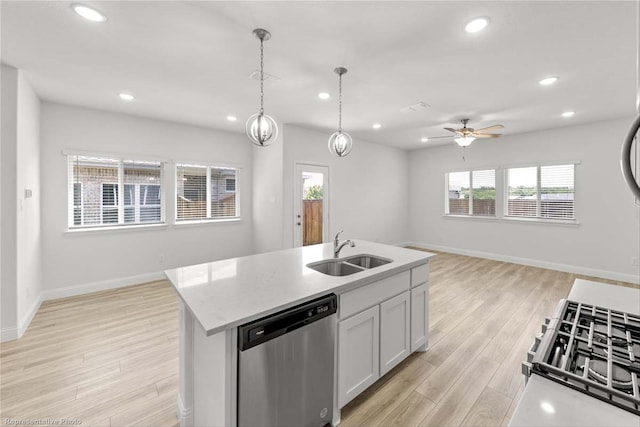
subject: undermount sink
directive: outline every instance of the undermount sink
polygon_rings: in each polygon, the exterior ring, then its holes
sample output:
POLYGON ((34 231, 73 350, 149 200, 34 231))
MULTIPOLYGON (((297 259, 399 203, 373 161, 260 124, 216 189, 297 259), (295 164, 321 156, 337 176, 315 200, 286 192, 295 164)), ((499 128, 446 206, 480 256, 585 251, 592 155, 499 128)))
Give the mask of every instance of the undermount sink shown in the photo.
POLYGON ((332 259, 324 260, 308 264, 307 267, 324 274, 332 276, 346 276, 390 263, 392 260, 371 255, 357 255, 346 258, 338 259, 332 259))
POLYGON ((347 258, 345 262, 362 267, 368 269, 378 267, 392 262, 391 260, 384 258, 378 257, 371 255, 358 255, 353 257, 347 258))
POLYGON ((345 262, 341 260, 325 260, 314 263, 309 264, 306 266, 321 273, 333 276, 345 276, 363 271, 365 269, 345 262))

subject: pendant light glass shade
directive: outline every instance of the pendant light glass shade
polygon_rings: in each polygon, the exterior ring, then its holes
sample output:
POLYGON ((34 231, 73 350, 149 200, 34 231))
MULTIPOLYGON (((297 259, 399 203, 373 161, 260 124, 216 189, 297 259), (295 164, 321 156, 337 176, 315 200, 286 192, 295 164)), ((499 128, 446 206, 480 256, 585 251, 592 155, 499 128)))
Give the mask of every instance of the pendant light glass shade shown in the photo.
POLYGON ((260 41, 260 108, 259 113, 254 114, 247 120, 246 127, 246 133, 251 142, 259 147, 268 146, 276 140, 278 135, 278 128, 274 119, 264 113, 264 60, 263 62, 264 55, 263 42, 270 39, 271 35, 267 30, 261 29, 256 29, 252 32, 260 41))
POLYGON ((330 152, 340 157, 346 157, 351 151, 353 144, 351 136, 347 133, 342 131, 342 75, 346 73, 347 69, 342 67, 334 68, 334 72, 339 75, 339 122, 338 131, 332 134, 328 142, 328 147, 330 152))
POLYGON ((353 145, 351 136, 347 133, 342 131, 338 131, 331 135, 328 144, 330 152, 340 157, 344 157, 350 153, 353 145))
POLYGON ((470 145, 476 138, 471 136, 466 136, 462 137, 459 137, 454 139, 454 140, 458 145, 462 147, 466 147, 470 145))

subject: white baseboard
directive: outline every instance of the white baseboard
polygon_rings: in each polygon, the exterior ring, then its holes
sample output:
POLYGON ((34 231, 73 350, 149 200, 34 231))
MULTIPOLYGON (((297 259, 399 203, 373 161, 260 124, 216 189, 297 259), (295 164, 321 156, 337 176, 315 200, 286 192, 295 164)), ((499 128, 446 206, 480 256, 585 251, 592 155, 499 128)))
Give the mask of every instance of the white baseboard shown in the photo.
POLYGON ((15 340, 18 338, 18 328, 16 327, 10 327, 8 328, 4 328, 0 330, 0 342, 2 343, 15 340))
POLYGON ((404 246, 412 246, 428 250, 432 250, 488 259, 505 262, 541 268, 606 279, 626 282, 636 284, 640 284, 640 277, 636 275, 610 271, 552 262, 492 253, 444 246, 426 243, 416 242, 406 242, 404 246))
POLYGON ((33 319, 39 308, 42 302, 42 297, 40 293, 34 301, 31 307, 27 313, 20 319, 16 327, 11 327, 0 330, 0 342, 4 342, 11 341, 21 338, 27 329, 29 325, 33 319))
POLYGON ((132 276, 90 283, 56 289, 52 289, 43 291, 43 301, 73 296, 106 290, 135 285, 158 280, 163 280, 165 277, 163 272, 156 272, 132 276))
POLYGON ((182 402, 180 394, 178 393, 177 399, 176 414, 179 421, 181 427, 191 426, 194 424, 193 419, 193 412, 191 408, 185 408, 182 402))
POLYGON ((18 338, 22 337, 31 322, 36 314, 43 300, 42 297, 42 292, 36 298, 33 303, 30 309, 23 317, 19 322, 18 327, 18 338))

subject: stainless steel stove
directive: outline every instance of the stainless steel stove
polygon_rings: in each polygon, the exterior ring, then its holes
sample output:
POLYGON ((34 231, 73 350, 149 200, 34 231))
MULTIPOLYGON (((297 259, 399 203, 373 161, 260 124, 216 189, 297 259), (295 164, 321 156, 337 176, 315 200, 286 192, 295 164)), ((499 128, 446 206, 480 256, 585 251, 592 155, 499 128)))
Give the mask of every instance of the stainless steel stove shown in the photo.
POLYGON ((540 335, 536 337, 535 341, 527 356, 527 361, 523 363, 523 373, 526 379, 532 375, 540 375, 567 386, 617 406, 640 416, 640 316, 569 300, 561 300, 552 318, 546 319, 540 335))

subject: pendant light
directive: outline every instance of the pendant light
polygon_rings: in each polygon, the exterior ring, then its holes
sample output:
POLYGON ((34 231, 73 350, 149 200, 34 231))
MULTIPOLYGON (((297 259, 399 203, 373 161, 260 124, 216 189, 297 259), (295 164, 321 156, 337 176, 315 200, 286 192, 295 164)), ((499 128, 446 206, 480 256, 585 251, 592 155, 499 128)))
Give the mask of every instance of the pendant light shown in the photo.
POLYGON ((260 111, 249 118, 246 124, 246 132, 251 142, 258 146, 268 146, 278 137, 278 128, 274 119, 264 113, 264 62, 263 43, 271 38, 270 32, 266 30, 258 28, 253 30, 253 34, 260 40, 260 111))
POLYGON ((347 69, 342 67, 334 68, 334 72, 339 75, 339 122, 338 131, 332 134, 328 142, 328 145, 330 152, 335 154, 340 157, 345 157, 351 152, 352 146, 352 137, 347 133, 342 131, 342 75, 346 73, 347 69))

